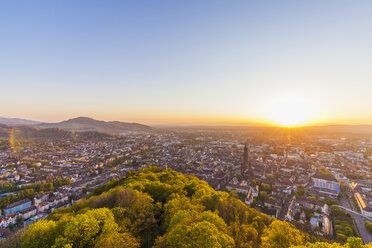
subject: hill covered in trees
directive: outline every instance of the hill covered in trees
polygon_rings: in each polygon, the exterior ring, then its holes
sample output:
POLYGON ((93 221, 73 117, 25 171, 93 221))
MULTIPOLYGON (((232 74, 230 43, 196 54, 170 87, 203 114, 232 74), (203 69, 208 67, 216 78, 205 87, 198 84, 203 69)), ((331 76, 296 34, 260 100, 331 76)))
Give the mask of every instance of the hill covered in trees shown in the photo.
POLYGON ((97 120, 87 117, 78 117, 75 118, 56 123, 43 123, 37 124, 38 127, 45 128, 56 128, 75 132, 92 131, 107 133, 114 134, 119 134, 128 131, 149 131, 153 129, 146 125, 138 123, 131 123, 116 121, 109 121, 109 122, 97 120))
POLYGON ((87 197, 67 208, 55 210, 47 219, 36 223, 19 232, 11 238, 0 244, 1 247, 27 247, 31 248, 56 247, 72 248, 91 247, 111 247, 115 248, 124 247, 128 248, 151 247, 159 248, 166 247, 202 248, 235 247, 258 247, 279 248, 292 247, 362 247, 361 239, 349 239, 350 243, 343 246, 337 244, 315 243, 316 239, 294 228, 291 224, 271 218, 248 207, 232 194, 214 191, 206 182, 200 180, 193 176, 180 174, 171 170, 163 170, 156 167, 149 167, 132 173, 126 177, 119 180, 114 180, 103 186, 98 187, 87 197))
POLYGON ((65 140, 88 139, 97 139, 114 137, 114 135, 95 131, 74 132, 56 128, 42 128, 27 126, 21 126, 13 127, 0 124, 0 139, 12 140, 12 142, 32 141, 36 141, 65 140))

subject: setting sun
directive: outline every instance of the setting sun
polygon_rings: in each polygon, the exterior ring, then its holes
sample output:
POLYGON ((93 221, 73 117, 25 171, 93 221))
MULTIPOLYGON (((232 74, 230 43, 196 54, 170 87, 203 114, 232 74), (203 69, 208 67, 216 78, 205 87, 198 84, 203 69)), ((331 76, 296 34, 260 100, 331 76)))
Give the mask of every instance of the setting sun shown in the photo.
POLYGON ((286 127, 294 127, 308 125, 314 122, 314 105, 304 98, 294 94, 287 94, 271 101, 268 105, 268 118, 271 123, 275 125, 286 127))

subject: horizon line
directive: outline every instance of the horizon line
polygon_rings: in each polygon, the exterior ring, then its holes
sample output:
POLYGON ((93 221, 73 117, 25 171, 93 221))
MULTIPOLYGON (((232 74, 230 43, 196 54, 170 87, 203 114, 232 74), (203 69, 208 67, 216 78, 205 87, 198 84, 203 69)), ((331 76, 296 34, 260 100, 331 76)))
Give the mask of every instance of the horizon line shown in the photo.
MULTIPOLYGON (((156 127, 267 127, 290 128, 299 128, 314 127, 337 126, 352 126, 356 127, 361 126, 372 126, 372 123, 365 124, 359 123, 324 123, 319 123, 307 124, 295 126, 286 126, 274 124, 273 123, 257 122, 251 121, 253 122, 205 122, 201 121, 191 122, 171 122, 173 121, 165 122, 153 122, 129 121, 125 121, 119 120, 120 122, 135 123, 143 124, 156 127)), ((114 121, 119 121, 116 119, 103 119, 95 118, 87 116, 83 116, 71 117, 63 119, 59 121, 44 121, 19 117, 12 117, 4 116, 0 115, 0 118, 11 119, 16 119, 20 120, 31 121, 41 123, 57 123, 69 120, 71 120, 83 117, 84 118, 88 118, 99 121, 103 121, 107 122, 114 121)))

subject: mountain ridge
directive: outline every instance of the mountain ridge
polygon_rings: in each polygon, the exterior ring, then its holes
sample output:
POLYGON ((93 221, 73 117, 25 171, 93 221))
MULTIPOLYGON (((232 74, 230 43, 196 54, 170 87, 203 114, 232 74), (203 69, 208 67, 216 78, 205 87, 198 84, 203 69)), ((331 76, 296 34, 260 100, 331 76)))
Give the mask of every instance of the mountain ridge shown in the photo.
POLYGON ((20 118, 13 118, 1 117, 0 115, 0 124, 6 125, 9 126, 19 126, 36 125, 42 123, 38 121, 37 121, 20 118))
POLYGON ((78 117, 55 123, 41 123, 34 126, 41 128, 57 128, 65 130, 78 132, 87 131, 94 131, 115 134, 119 134, 128 131, 149 131, 153 129, 149 126, 138 123, 132 123, 116 121, 108 121, 96 120, 92 118, 88 117, 78 117))

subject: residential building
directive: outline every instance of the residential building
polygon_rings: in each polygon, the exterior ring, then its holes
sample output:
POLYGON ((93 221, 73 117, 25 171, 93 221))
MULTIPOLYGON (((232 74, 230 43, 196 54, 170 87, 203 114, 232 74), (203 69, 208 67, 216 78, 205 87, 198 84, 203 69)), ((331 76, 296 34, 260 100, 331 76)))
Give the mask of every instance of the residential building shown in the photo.
POLYGON ((27 199, 23 199, 23 200, 13 203, 7 206, 3 209, 3 214, 5 215, 18 212, 23 210, 31 206, 32 204, 31 200, 27 199))

